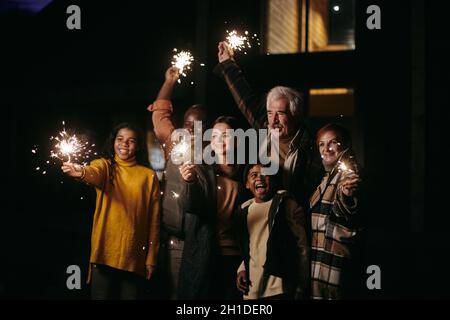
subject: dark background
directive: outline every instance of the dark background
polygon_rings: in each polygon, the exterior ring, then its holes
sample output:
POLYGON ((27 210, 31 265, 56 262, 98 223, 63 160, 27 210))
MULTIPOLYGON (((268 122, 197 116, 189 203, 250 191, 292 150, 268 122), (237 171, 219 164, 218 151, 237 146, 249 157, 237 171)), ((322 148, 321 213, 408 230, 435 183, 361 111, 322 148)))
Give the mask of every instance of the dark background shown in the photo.
MULTIPOLYGON (((202 68, 198 66, 175 90, 174 102, 177 118, 191 103, 206 103, 212 115, 233 114, 243 120, 222 80, 211 74, 217 60, 216 44, 224 38, 224 29, 230 25, 243 26, 257 33, 261 30, 262 0, 230 1, 197 0, 193 1, 117 3, 95 1, 54 1, 38 13, 32 14, 12 5, 13 1, 3 1, 0 14, 0 103, 5 128, 3 146, 6 153, 2 158, 3 207, 0 219, 0 298, 56 298, 83 299, 89 297, 87 289, 69 291, 66 287, 66 267, 73 264, 81 266, 85 277, 89 253, 90 228, 94 203, 94 191, 63 176, 56 165, 49 166, 45 176, 34 169, 45 161, 48 138, 61 130, 61 121, 89 136, 90 140, 100 145, 114 124, 129 118, 150 129, 150 118, 146 108, 156 96, 174 47, 192 49, 197 61, 207 64, 202 68), (71 4, 80 5, 82 14, 82 30, 66 29, 66 7, 71 4), (39 145, 40 154, 32 154, 33 145, 39 145)), ((274 85, 283 84, 305 90, 320 87, 347 86, 355 88, 358 145, 365 174, 367 241, 365 248, 365 266, 376 264, 382 269, 381 290, 363 291, 360 298, 449 298, 447 268, 449 260, 448 211, 445 201, 448 174, 445 165, 444 106, 448 105, 448 74, 443 70, 446 61, 445 10, 430 1, 362 1, 356 1, 355 51, 293 55, 266 56, 255 50, 237 58, 255 89, 264 93, 274 85), (366 29, 366 7, 378 3, 382 12, 382 30, 366 29)))

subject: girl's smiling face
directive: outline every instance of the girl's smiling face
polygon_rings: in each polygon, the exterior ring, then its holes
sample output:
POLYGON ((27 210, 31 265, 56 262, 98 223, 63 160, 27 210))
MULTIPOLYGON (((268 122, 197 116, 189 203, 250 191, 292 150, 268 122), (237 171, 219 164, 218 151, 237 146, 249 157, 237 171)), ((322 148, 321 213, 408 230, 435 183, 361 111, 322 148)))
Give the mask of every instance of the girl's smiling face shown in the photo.
POLYGON ((134 158, 136 154, 137 148, 137 135, 134 131, 127 128, 123 128, 118 131, 115 139, 114 146, 114 150, 116 155, 122 160, 128 160, 134 158))
POLYGON ((318 142, 318 146, 320 154, 322 158, 323 164, 326 166, 333 166, 337 161, 339 156, 343 150, 342 146, 335 132, 331 131, 326 131, 319 137, 318 142))
POLYGON ((227 133, 227 129, 232 129, 228 124, 224 123, 218 123, 214 125, 212 134, 211 143, 212 150, 217 154, 221 155, 225 155, 228 150, 229 150, 231 143, 232 136, 227 133))

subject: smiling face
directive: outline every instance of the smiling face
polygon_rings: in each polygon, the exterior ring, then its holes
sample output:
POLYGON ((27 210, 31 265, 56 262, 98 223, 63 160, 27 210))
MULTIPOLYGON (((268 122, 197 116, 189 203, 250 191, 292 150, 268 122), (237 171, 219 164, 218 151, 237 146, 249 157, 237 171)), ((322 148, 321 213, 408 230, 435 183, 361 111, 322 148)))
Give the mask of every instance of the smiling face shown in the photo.
POLYGON ((232 129, 228 124, 224 123, 216 123, 213 128, 211 140, 211 147, 214 152, 220 156, 221 155, 226 155, 227 149, 228 151, 231 146, 231 142, 232 136, 227 133, 227 129, 232 129))
POLYGON ((271 194, 271 187, 270 180, 269 176, 265 176, 261 174, 261 165, 254 165, 249 171, 247 175, 246 188, 250 190, 254 196, 256 202, 258 203, 262 202, 267 201, 271 194))
POLYGON ((335 165, 343 149, 342 145, 339 141, 338 137, 334 131, 325 131, 318 139, 318 146, 320 154, 322 158, 322 161, 325 167, 331 167, 335 165))
POLYGON ((268 128, 273 132, 279 133, 280 138, 284 138, 289 136, 292 132, 294 128, 294 122, 289 109, 289 103, 287 99, 283 98, 281 98, 274 100, 270 101, 267 106, 268 128))
POLYGON ((114 150, 116 155, 122 160, 129 160, 135 157, 137 149, 137 135, 134 131, 127 128, 123 128, 118 131, 115 139, 114 146, 114 150))

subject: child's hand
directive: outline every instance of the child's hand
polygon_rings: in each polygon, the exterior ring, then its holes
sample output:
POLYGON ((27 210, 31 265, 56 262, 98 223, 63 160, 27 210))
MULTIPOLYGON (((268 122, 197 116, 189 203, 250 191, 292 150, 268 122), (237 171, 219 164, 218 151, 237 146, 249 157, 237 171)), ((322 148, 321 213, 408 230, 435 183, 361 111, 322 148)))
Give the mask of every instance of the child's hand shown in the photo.
POLYGON ((195 181, 196 177, 195 165, 189 163, 185 163, 179 167, 180 173, 183 179, 187 182, 191 182, 195 181))
POLYGON ((83 176, 83 168, 81 165, 68 162, 65 162, 61 168, 63 172, 69 176, 79 178, 83 176))
POLYGON ((155 267, 151 265, 146 265, 146 279, 149 280, 151 279, 149 278, 151 278, 154 271, 155 267))
POLYGON ((246 294, 248 293, 247 276, 246 272, 247 271, 243 270, 238 273, 236 280, 237 289, 244 294, 246 294))

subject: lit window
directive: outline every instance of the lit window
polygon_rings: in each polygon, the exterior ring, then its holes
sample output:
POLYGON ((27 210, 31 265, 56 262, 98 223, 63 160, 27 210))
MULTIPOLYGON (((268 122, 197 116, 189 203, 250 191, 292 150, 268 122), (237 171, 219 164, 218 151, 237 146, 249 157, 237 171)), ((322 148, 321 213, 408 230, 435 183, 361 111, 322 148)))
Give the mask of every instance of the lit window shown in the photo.
POLYGON ((326 51, 331 51, 352 50, 355 48, 354 39, 354 0, 267 0, 266 13, 266 52, 272 54, 326 51))

